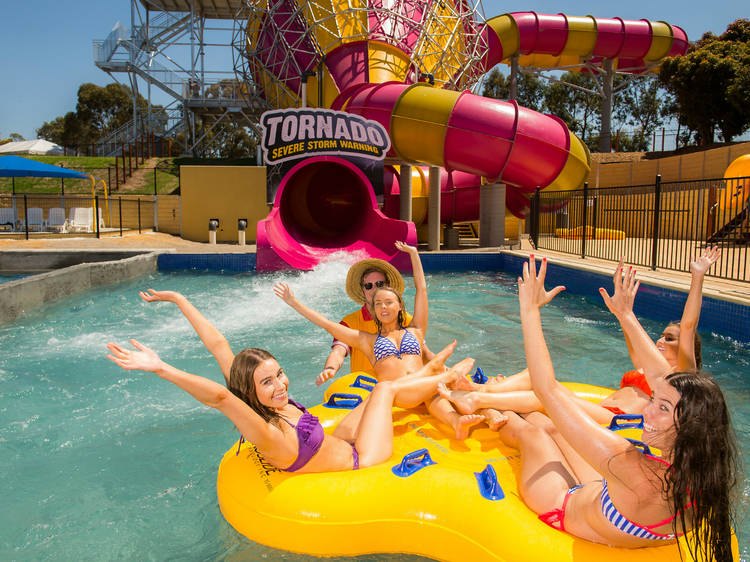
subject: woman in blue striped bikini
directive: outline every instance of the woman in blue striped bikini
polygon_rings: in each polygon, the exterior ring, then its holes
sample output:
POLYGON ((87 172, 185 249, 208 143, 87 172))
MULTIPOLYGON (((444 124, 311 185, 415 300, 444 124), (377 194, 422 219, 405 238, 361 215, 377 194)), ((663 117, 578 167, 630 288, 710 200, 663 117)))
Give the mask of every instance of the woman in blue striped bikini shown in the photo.
POLYGON ((737 483, 737 452, 727 408, 721 390, 710 377, 698 373, 678 372, 662 377, 671 368, 632 314, 623 319, 623 329, 631 340, 649 351, 647 366, 657 378, 649 405, 645 408, 643 439, 646 445, 661 450, 661 457, 647 454, 619 435, 599 425, 569 398, 569 393, 557 382, 542 330, 540 309, 564 288, 557 287, 548 292, 544 289, 545 260, 537 276, 535 262, 529 259, 518 282, 522 326, 527 363, 534 391, 559 432, 569 445, 554 441, 545 430, 509 411, 509 421, 499 432, 503 441, 521 450, 520 492, 526 504, 551 526, 587 540, 619 547, 636 548, 674 542, 678 536, 692 530, 687 542, 694 559, 731 560, 732 493, 737 483))
MULTIPOLYGON (((378 330, 376 334, 354 329, 332 321, 298 301, 287 284, 279 282, 274 288, 275 294, 300 314, 315 324, 325 329, 336 339, 360 350, 374 367, 374 375, 380 381, 388 380, 392 381, 415 372, 423 367, 422 351, 428 320, 428 297, 425 277, 417 249, 402 242, 396 242, 396 247, 410 256, 416 290, 413 317, 408 327, 404 327, 404 303, 399 292, 388 286, 379 287, 372 295, 375 322, 378 330)), ((471 427, 486 419, 484 414, 459 414, 448 401, 437 394, 425 403, 431 414, 454 429, 457 440, 466 438, 471 427)), ((354 418, 359 415, 365 406, 361 406, 350 415, 354 418)), ((397 401, 396 405, 402 407, 418 406, 397 401)))

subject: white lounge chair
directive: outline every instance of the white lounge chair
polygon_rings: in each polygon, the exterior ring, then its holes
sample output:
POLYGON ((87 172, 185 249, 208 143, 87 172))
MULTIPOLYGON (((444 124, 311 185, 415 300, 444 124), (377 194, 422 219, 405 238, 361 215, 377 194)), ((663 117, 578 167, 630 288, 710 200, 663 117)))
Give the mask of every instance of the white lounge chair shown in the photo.
POLYGON ((16 230, 17 220, 17 213, 15 208, 9 207, 2 207, 0 210, 0 228, 12 230, 16 230))
POLYGON ((42 208, 34 207, 30 207, 26 209, 26 215, 28 222, 28 226, 29 230, 38 230, 40 231, 46 228, 46 222, 43 217, 44 217, 44 212, 42 208))
POLYGON ((68 226, 68 222, 65 215, 65 209, 61 208, 50 208, 48 213, 47 226, 48 229, 63 233, 67 232, 68 226))
MULTIPOLYGON (((90 207, 75 207, 70 209, 69 216, 69 226, 72 231, 76 231, 93 232, 95 229, 95 224, 93 218, 93 209, 90 207)), ((98 208, 99 224, 100 229, 104 227, 104 223, 102 215, 102 210, 98 208)))

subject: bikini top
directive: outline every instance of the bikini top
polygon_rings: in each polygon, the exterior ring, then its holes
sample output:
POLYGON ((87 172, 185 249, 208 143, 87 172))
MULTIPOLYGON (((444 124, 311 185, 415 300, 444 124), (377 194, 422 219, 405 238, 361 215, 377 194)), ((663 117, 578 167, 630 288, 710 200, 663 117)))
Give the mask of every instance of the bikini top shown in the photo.
MULTIPOLYGON (((601 497, 601 509, 604 516, 618 529, 630 535, 645 539, 660 540, 672 540, 683 534, 662 534, 651 531, 655 528, 670 523, 675 519, 676 514, 658 523, 650 525, 641 525, 631 521, 621 514, 617 508, 613 504, 609 494, 606 479, 602 478, 603 486, 601 497)), ((669 463, 658 457, 651 455, 645 455, 669 466, 672 466, 669 463)))
POLYGON ((402 355, 416 355, 421 356, 421 347, 417 338, 408 330, 404 329, 404 334, 401 340, 398 350, 394 343, 389 339, 383 336, 379 332, 373 348, 373 352, 376 362, 390 356, 395 356, 400 360, 402 355))
POLYGON ((296 425, 283 418, 286 423, 295 428, 298 440, 298 458, 288 467, 283 471, 294 472, 305 466, 318 451, 322 445, 325 436, 323 428, 317 417, 312 415, 301 405, 295 401, 289 399, 290 403, 303 412, 296 425))

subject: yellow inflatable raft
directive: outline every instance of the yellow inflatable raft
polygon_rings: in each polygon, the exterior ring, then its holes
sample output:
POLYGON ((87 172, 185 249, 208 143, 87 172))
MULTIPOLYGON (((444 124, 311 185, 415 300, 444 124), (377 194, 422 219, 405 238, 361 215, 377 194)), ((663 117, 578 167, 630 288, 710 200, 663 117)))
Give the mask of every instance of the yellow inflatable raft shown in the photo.
MULTIPOLYGON (((590 240, 593 239, 602 240, 606 239, 613 240, 621 240, 626 238, 624 231, 614 229, 598 228, 595 229, 591 226, 586 226, 586 238, 590 240)), ((567 228, 555 228, 555 236, 559 238, 570 239, 581 239, 583 236, 583 227, 579 226, 571 229, 567 228)))
MULTIPOLYGON (((516 474, 520 467, 518 452, 502 444, 495 433, 486 428, 475 429, 465 442, 449 438, 452 432, 423 411, 394 409, 394 452, 391 460, 381 465, 356 471, 315 474, 293 474, 282 472, 264 461, 251 444, 243 444, 237 456, 237 442, 225 455, 220 465, 217 485, 220 508, 225 518, 237 531, 256 542, 279 549, 321 556, 342 556, 375 553, 411 553, 442 560, 541 561, 636 562, 642 560, 681 560, 676 545, 639 549, 618 549, 595 544, 553 529, 541 522, 519 497, 516 474), (411 475, 395 474, 405 456, 417 454, 411 475), (491 479, 481 474, 489 464, 497 475, 497 486, 485 485, 491 479), (427 452, 432 463, 421 466, 422 450, 427 452)), ((339 407, 366 397, 374 380, 354 373, 333 382, 325 396, 333 406, 319 405, 309 409, 319 418, 328 434, 350 410, 339 407)), ((596 401, 611 392, 607 389, 587 385, 569 384, 576 393, 596 401)), ((638 438, 641 432, 629 428, 627 436, 638 438)), ((691 560, 683 546, 683 560, 691 560)))

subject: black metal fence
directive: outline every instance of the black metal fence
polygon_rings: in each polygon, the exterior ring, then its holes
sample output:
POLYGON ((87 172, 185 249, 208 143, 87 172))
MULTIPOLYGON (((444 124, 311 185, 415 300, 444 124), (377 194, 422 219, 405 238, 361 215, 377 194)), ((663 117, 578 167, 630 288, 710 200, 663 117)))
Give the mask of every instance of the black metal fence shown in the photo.
MULTIPOLYGON (((124 189, 130 193, 153 194, 170 192, 179 187, 179 171, 165 166, 153 168, 132 168, 120 166, 111 166, 106 168, 74 167, 67 168, 89 174, 102 181, 96 181, 93 187, 94 192, 104 195, 106 181, 106 193, 111 194, 119 193, 124 189)), ((0 192, 15 195, 32 192, 56 193, 64 196, 69 195, 87 194, 92 192, 92 183, 90 179, 15 177, 0 178, 0 192)))
POLYGON ((537 248, 614 261, 624 257, 627 263, 642 267, 689 272, 690 261, 708 245, 722 246, 722 256, 709 275, 721 278, 750 282, 750 198, 750 177, 679 182, 663 182, 657 175, 653 185, 590 189, 586 184, 583 189, 567 192, 553 192, 539 191, 533 196, 528 220, 532 241, 537 248))
POLYGON ((16 194, 18 195, 0 195, 0 235, 9 234, 16 238, 22 234, 26 239, 52 233, 56 235, 91 236, 114 235, 122 236, 125 231, 135 231, 152 230, 157 222, 153 198, 133 196, 101 196, 16 194))

